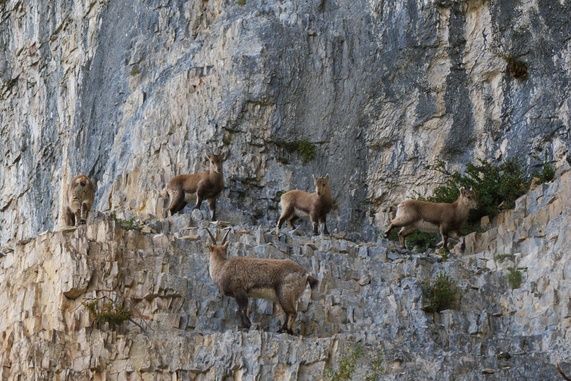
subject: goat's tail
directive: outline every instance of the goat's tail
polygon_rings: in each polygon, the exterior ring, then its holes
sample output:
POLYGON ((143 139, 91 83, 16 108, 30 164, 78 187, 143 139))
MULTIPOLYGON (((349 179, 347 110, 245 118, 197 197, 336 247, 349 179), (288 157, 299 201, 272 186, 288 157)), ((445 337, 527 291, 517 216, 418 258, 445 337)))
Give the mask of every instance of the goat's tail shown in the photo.
POLYGON ((311 289, 315 289, 317 286, 319 282, 317 278, 313 277, 312 275, 308 275, 307 281, 309 284, 311 288, 311 289))

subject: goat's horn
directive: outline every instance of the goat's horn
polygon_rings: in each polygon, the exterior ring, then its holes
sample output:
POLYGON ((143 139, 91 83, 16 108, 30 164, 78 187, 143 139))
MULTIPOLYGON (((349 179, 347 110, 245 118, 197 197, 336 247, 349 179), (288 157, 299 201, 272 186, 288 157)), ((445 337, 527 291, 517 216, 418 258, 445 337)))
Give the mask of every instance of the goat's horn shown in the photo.
POLYGON ((226 242, 226 240, 230 231, 229 228, 226 232, 226 234, 225 234, 223 239, 221 245, 224 245, 226 242))
POLYGON ((215 244, 217 244, 215 237, 212 234, 209 229, 206 229, 206 230, 210 236, 212 240, 213 244, 217 245, 215 244))

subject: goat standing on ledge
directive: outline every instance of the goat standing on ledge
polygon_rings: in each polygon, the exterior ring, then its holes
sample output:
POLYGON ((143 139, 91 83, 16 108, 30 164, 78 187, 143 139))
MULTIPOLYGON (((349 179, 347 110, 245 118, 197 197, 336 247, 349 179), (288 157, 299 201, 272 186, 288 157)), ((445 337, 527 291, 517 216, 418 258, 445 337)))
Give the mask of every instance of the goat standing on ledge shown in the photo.
POLYGON ((405 238, 416 230, 432 233, 441 233, 445 250, 448 250, 448 238, 450 234, 457 237, 459 236, 460 230, 467 219, 470 210, 475 209, 478 205, 475 192, 472 189, 468 190, 461 188, 459 198, 452 203, 438 203, 407 199, 398 205, 395 217, 384 234, 386 238, 394 227, 402 227, 398 234, 401 247, 405 249, 405 238))
POLYGON ((313 175, 314 184, 316 189, 316 193, 310 193, 299 190, 292 190, 287 192, 281 196, 280 205, 282 210, 276 228, 276 235, 284 222, 287 221, 291 228, 295 229, 293 222, 300 217, 305 217, 309 216, 313 226, 313 231, 314 235, 318 235, 318 227, 320 222, 323 226, 323 234, 329 234, 326 223, 326 215, 332 208, 333 204, 333 200, 330 187, 328 183, 329 176, 328 173, 325 177, 317 178, 313 175))
POLYGON ((297 302, 309 283, 312 290, 317 286, 318 280, 307 272, 302 266, 291 260, 264 259, 245 257, 237 257, 227 258, 228 241, 227 243, 228 231, 219 246, 211 232, 207 230, 212 240, 212 244, 207 246, 210 253, 209 270, 210 276, 223 294, 235 298, 240 309, 242 327, 248 329, 252 326, 248 316, 248 298, 251 297, 264 299, 279 303, 286 314, 286 318, 282 327, 278 332, 282 333, 286 332, 293 335, 293 327, 297 314, 297 302))
POLYGON ((71 226, 78 226, 86 223, 87 217, 94 201, 94 195, 95 191, 94 186, 89 177, 81 174, 73 178, 66 190, 66 195, 65 199, 67 204, 64 210, 64 217, 66 225, 71 226))
POLYGON ((188 202, 192 202, 191 197, 196 193, 196 204, 194 209, 199 209, 203 199, 207 199, 209 206, 212 221, 216 221, 216 197, 220 194, 224 187, 223 170, 223 162, 227 156, 223 154, 215 154, 211 153, 206 155, 209 161, 209 170, 196 174, 184 174, 176 176, 168 182, 166 189, 170 199, 168 210, 172 215, 184 209, 188 202))

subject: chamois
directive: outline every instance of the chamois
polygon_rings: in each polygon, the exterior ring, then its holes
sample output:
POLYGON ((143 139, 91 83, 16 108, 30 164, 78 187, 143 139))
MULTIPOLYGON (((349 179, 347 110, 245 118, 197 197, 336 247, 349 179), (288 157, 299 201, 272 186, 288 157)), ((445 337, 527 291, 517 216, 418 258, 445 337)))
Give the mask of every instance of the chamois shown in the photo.
POLYGON ((459 236, 461 228, 466 221, 470 210, 476 208, 478 204, 475 192, 472 189, 468 190, 461 188, 459 198, 452 203, 437 203, 408 199, 398 205, 395 217, 392 221, 388 229, 383 233, 386 238, 391 230, 396 227, 402 227, 398 234, 401 247, 405 247, 405 238, 416 230, 432 233, 439 233, 442 235, 444 248, 448 251, 448 239, 449 235, 459 236))
POLYGON ((168 209, 172 215, 184 209, 188 202, 191 202, 192 195, 196 193, 196 204, 194 209, 199 209, 203 199, 207 199, 209 206, 212 221, 216 221, 216 197, 220 194, 224 187, 223 170, 223 162, 227 155, 221 154, 208 153, 207 157, 209 161, 209 170, 196 174, 187 174, 177 175, 168 182, 166 189, 170 199, 168 209))
POLYGON ((282 210, 276 228, 276 235, 284 222, 286 220, 291 228, 295 230, 294 221, 300 217, 309 217, 313 225, 313 231, 314 235, 318 235, 318 227, 320 222, 323 226, 323 233, 327 235, 329 234, 326 223, 326 216, 333 206, 333 199, 331 193, 331 189, 328 183, 329 176, 328 173, 325 177, 317 178, 313 175, 314 184, 316 189, 316 193, 310 193, 299 190, 291 190, 282 195, 280 201, 280 205, 282 210))
POLYGON ((88 177, 82 174, 81 174, 74 177, 71 181, 66 190, 66 194, 65 198, 66 204, 64 211, 65 223, 69 226, 78 226, 86 223, 87 217, 94 201, 94 185, 88 177))
POLYGON ((309 283, 312 290, 317 286, 318 280, 307 272, 302 266, 292 260, 264 259, 245 257, 235 257, 227 258, 227 250, 229 243, 226 241, 229 231, 225 235, 221 244, 218 244, 211 232, 206 229, 213 242, 208 247, 210 253, 209 272, 211 278, 223 294, 236 299, 241 315, 241 323, 243 328, 249 329, 251 325, 248 315, 248 298, 251 297, 264 299, 279 303, 286 314, 284 324, 278 332, 294 334, 293 327, 297 314, 297 302, 309 283))

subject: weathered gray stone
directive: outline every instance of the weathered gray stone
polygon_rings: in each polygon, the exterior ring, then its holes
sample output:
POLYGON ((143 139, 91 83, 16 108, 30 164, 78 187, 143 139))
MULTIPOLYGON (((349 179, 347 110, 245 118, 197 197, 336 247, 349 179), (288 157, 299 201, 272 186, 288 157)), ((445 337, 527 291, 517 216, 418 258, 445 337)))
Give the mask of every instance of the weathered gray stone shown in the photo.
MULTIPOLYGON (((311 174, 329 174, 337 205, 328 218, 331 232, 348 232, 350 238, 372 240, 385 225, 387 207, 416 192, 426 195, 442 180, 440 174, 424 167, 444 159, 449 170, 460 169, 476 158, 501 159, 523 152, 547 154, 550 160, 560 160, 569 150, 569 49, 568 2, 534 6, 530 3, 437 1, 375 4, 365 1, 306 3, 248 0, 246 4, 177 0, 158 5, 139 1, 123 4, 99 0, 86 3, 75 1, 64 5, 54 2, 3 2, 0 47, 0 90, 2 115, 0 155, 0 243, 34 236, 57 226, 64 185, 78 172, 88 173, 98 185, 95 211, 123 210, 163 217, 168 199, 163 187, 175 174, 205 171, 204 153, 225 144, 230 154, 225 166, 227 188, 218 200, 219 217, 234 223, 269 226, 276 223, 280 193, 293 188, 312 190, 311 174), (512 77, 506 57, 518 58, 528 65, 527 80, 512 77), (298 142, 309 141, 315 149, 315 158, 305 156, 298 142)), ((205 202, 200 209, 208 213, 205 202)))
POLYGON ((483 370, 492 369, 494 379, 558 379, 555 365, 570 357, 569 255, 571 190, 569 164, 563 160, 556 180, 517 200, 518 209, 499 215, 490 231, 467 238, 467 256, 452 256, 444 264, 435 256, 399 250, 384 239, 365 247, 346 239, 373 242, 386 221, 388 207, 417 191, 425 196, 442 178, 424 166, 444 159, 449 170, 459 169, 476 158, 499 159, 544 149, 550 159, 563 158, 569 151, 570 12, 568 2, 541 3, 504 1, 336 2, 249 1, 245 4, 178 0, 157 3, 95 1, 88 2, 10 1, 0 3, 0 227, 0 379, 234 379, 317 380, 349 357, 358 340, 365 355, 357 360, 356 379, 369 377, 372 356, 382 352, 386 380, 443 379, 481 380, 483 370), (207 228, 219 230, 230 225, 230 254, 296 260, 320 279, 318 290, 303 295, 295 327, 302 337, 276 334, 284 315, 265 300, 249 303, 255 330, 240 332, 235 300, 222 296, 208 276, 207 228), (218 200, 219 219, 228 223, 210 223, 207 205, 163 219, 168 200, 163 187, 175 174, 205 171, 204 153, 223 144, 231 155, 225 163, 226 189, 218 200), (311 175, 329 173, 337 206, 327 218, 332 237, 313 237, 306 219, 296 231, 273 235, 281 192, 295 188, 312 191, 311 175), (81 171, 97 182, 96 205, 86 227, 57 231, 64 184, 81 171), (458 308, 437 314, 424 314, 422 282, 444 271, 459 284, 458 308), (132 322, 95 324, 81 301, 101 297, 126 301, 134 313, 132 322), (524 274, 521 288, 512 290, 505 279, 510 263, 498 266, 493 257, 499 254, 516 254, 512 264, 524 274), (527 80, 513 78, 500 54, 522 58, 528 65, 527 80), (127 231, 107 216, 112 209, 120 220, 142 218, 151 231, 127 231), (308 160, 298 144, 305 139, 314 145, 316 157, 308 160))

